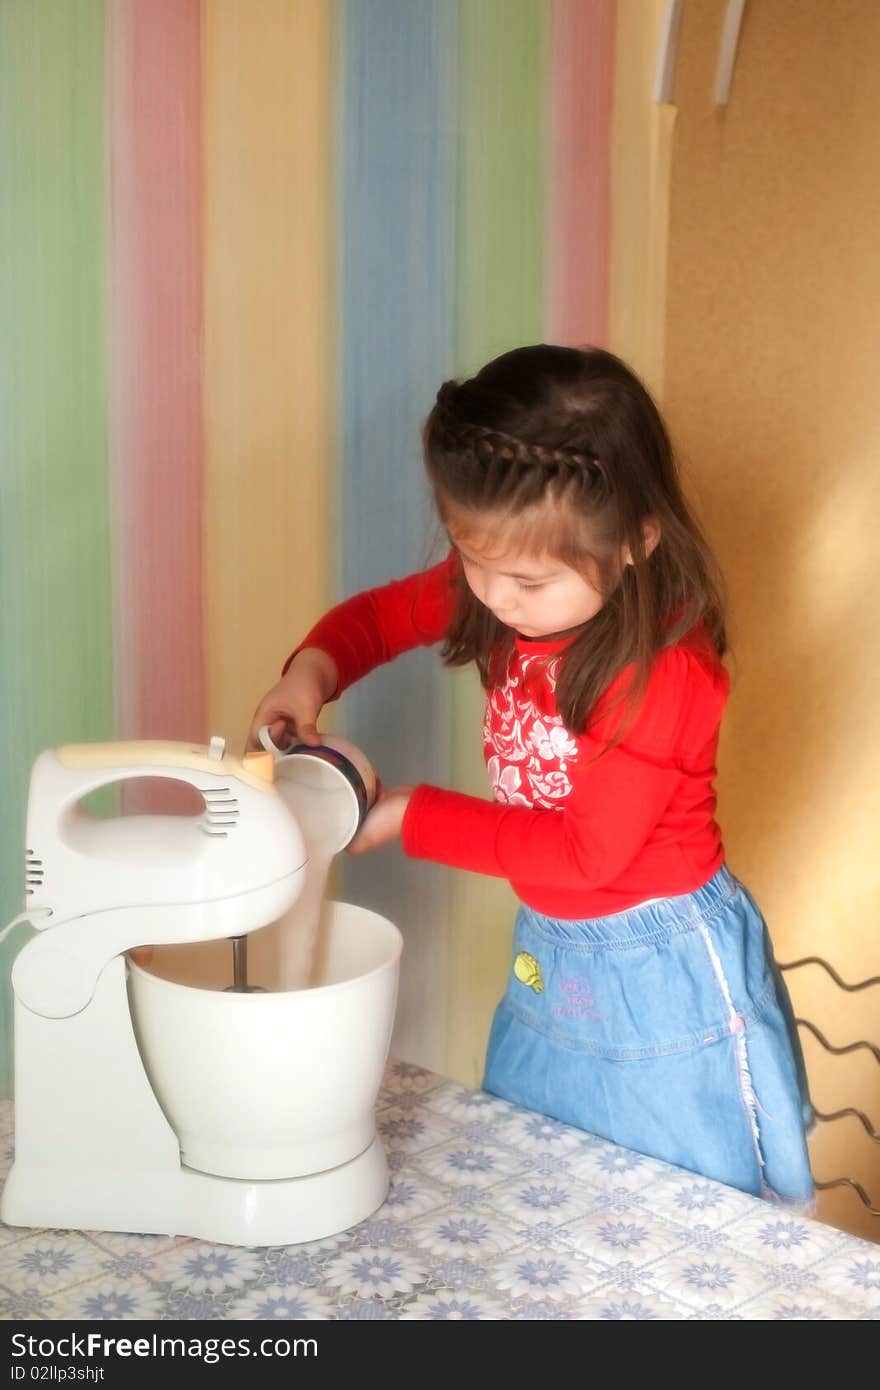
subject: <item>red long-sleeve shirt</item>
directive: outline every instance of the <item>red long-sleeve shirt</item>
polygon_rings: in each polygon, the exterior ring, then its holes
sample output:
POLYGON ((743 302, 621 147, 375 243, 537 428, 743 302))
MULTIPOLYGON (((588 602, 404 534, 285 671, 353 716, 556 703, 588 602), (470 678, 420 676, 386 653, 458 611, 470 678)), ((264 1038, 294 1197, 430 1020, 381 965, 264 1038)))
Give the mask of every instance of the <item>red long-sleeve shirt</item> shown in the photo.
MULTIPOLYGON (((407 855, 508 879, 522 901, 548 916, 569 919, 607 915, 652 898, 686 893, 704 884, 724 862, 723 845, 715 819, 715 763, 719 724, 729 690, 728 676, 703 630, 697 627, 680 642, 658 653, 639 713, 619 743, 602 754, 621 711, 603 716, 586 735, 571 736, 556 710, 555 691, 560 655, 572 637, 536 641, 517 636, 505 682, 487 693, 483 746, 495 801, 421 784, 412 795, 402 826, 402 844, 407 855)), ((320 647, 332 657, 340 673, 336 696, 375 667, 416 646, 436 643, 445 635, 455 603, 453 583, 459 562, 454 551, 435 567, 352 597, 325 614, 298 647, 320 647)), ((599 706, 611 705, 632 672, 624 671, 611 683, 599 706)))

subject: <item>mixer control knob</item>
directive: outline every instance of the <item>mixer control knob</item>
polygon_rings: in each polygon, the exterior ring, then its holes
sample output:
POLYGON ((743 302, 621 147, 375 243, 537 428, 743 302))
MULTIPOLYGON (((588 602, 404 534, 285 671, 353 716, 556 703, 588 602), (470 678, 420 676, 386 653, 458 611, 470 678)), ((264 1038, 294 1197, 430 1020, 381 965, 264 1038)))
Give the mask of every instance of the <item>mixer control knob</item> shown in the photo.
POLYGON ((218 761, 222 760, 225 750, 225 739, 220 736, 213 736, 210 740, 208 755, 210 759, 218 761))

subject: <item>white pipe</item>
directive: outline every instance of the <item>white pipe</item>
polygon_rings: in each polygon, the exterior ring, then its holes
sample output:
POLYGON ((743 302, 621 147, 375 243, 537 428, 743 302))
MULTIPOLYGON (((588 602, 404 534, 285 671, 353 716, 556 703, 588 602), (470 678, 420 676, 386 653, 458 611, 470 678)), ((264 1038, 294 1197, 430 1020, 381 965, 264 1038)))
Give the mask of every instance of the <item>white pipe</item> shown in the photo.
POLYGON ((666 103, 672 102, 677 48, 682 9, 682 0, 667 0, 662 19, 656 59, 652 98, 655 102, 666 103))
POLYGON ((740 32, 745 8, 746 0, 728 0, 723 27, 716 72, 714 101, 716 105, 726 105, 729 99, 740 32))

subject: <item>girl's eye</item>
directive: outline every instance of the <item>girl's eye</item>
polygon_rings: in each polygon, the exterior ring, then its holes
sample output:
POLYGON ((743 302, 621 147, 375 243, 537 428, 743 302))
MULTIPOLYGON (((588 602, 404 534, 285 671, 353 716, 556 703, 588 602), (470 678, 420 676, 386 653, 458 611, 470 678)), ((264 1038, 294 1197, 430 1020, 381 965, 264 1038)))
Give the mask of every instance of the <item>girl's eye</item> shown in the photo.
POLYGON ((531 582, 517 581, 517 588, 524 590, 537 590, 545 587, 545 582, 531 582))

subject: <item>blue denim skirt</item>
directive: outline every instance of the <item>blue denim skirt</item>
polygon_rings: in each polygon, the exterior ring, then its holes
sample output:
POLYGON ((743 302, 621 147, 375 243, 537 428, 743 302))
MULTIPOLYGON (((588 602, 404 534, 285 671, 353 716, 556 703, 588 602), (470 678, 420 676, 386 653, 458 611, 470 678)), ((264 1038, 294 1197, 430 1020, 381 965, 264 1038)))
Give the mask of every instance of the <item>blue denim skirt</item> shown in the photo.
POLYGON ((812 1115, 802 1055, 787 989, 775 962, 767 928, 753 898, 724 867, 706 885, 691 894, 658 900, 603 918, 579 920, 552 919, 523 906, 517 915, 510 980, 492 1024, 483 1085, 487 1091, 642 1153, 759 1196, 808 1205, 814 1193, 805 1136, 812 1115))

